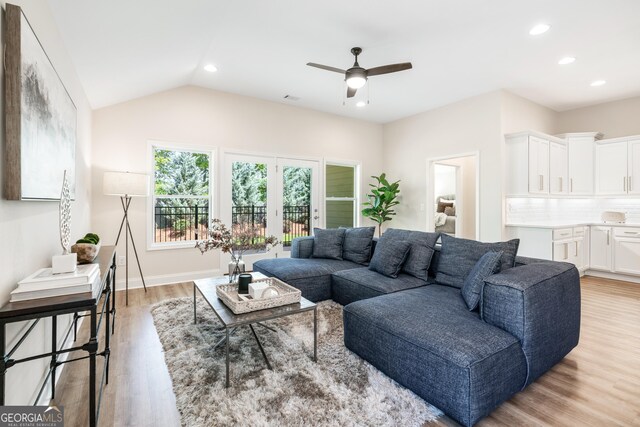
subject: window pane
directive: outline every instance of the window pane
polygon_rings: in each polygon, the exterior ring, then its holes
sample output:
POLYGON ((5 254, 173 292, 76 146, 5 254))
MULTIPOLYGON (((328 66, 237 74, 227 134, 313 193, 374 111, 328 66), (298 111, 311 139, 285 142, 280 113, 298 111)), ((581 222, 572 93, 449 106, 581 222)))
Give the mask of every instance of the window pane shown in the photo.
MULTIPOLYGON (((236 236, 249 233, 253 236, 252 243, 258 243, 266 238, 267 220, 267 165, 263 163, 245 162, 233 162, 232 167, 232 234, 236 236)), ((248 251, 249 254, 256 251, 248 251)))
POLYGON ((208 198, 191 198, 187 199, 177 198, 164 198, 160 197, 156 198, 154 210, 154 221, 155 225, 154 234, 154 242, 168 242, 191 241, 205 238, 209 219, 209 209, 208 198))
POLYGON ((202 153, 154 148, 155 182, 155 188, 154 190, 156 195, 188 195, 205 196, 209 195, 209 155, 202 153))
POLYGON ((283 220, 283 247, 286 249, 290 248, 292 240, 297 237, 308 236, 311 234, 311 211, 311 178, 312 172, 311 168, 285 166, 283 169, 283 195, 284 195, 282 216, 283 220))
POLYGON ((332 201, 328 200, 326 203, 326 228, 350 227, 354 227, 353 217, 354 219, 354 201, 332 201))
POLYGON ((326 197, 354 197, 354 188, 355 168, 351 166, 326 165, 326 197))

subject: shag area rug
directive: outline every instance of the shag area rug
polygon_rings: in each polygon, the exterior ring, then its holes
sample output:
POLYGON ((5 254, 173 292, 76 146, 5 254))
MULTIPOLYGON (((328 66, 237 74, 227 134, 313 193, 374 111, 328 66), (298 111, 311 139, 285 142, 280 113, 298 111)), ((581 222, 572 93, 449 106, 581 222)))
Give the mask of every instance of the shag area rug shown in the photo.
POLYGON ((202 299, 198 299, 198 324, 193 324, 193 300, 189 298, 177 298, 157 304, 151 310, 164 352, 183 426, 288 426, 292 425, 353 426, 420 426, 442 414, 410 391, 400 386, 346 348, 343 343, 342 307, 331 301, 320 302, 318 309, 318 363, 313 363, 313 313, 309 312, 285 317, 267 322, 276 332, 254 325, 273 367, 272 371, 268 369, 248 326, 238 328, 230 339, 231 387, 227 390, 224 386, 225 371, 224 344, 213 350, 214 345, 224 336, 224 330, 213 312, 202 299))

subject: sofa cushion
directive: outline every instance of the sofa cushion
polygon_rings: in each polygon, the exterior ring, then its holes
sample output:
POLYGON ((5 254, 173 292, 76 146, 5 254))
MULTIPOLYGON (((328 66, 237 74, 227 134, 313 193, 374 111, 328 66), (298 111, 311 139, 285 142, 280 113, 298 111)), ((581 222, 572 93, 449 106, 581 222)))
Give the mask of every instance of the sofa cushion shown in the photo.
POLYGON ((411 248, 408 256, 402 268, 402 271, 413 276, 426 281, 428 278, 428 270, 434 253, 434 249, 440 233, 424 232, 389 228, 391 229, 386 230, 381 239, 389 238, 411 242, 411 248))
POLYGON ((382 275, 367 268, 356 268, 358 269, 343 270, 332 274, 332 299, 340 304, 345 305, 355 301, 422 286, 426 285, 426 282, 406 274, 401 274, 395 279, 382 275))
POLYGON ((372 246, 372 242, 375 231, 375 227, 360 227, 356 228, 345 228, 345 233, 342 251, 342 258, 362 265, 368 265, 371 258, 372 246))
POLYGON ((464 425, 472 425, 523 387, 527 374, 527 365, 518 339, 505 331, 481 321, 477 313, 468 311, 458 289, 437 285, 430 285, 352 303, 344 308, 344 337, 346 346, 402 385, 408 388, 464 425))
POLYGON ((343 244, 346 229, 326 229, 314 228, 314 233, 313 258, 329 259, 338 260, 342 260, 343 244))
POLYGON ((478 261, 486 252, 493 251, 504 251, 501 260, 501 271, 515 266, 515 260, 519 244, 519 239, 514 239, 506 242, 486 243, 465 239, 452 237, 444 234, 441 236, 442 242, 436 277, 437 283, 462 288, 465 279, 478 261))
POLYGON ((325 300, 331 298, 331 274, 337 271, 356 268, 361 268, 361 266, 349 261, 345 261, 309 258, 304 259, 290 258, 278 258, 276 259, 265 259, 258 261, 253 264, 253 269, 266 275, 271 277, 275 277, 301 290, 303 297, 315 302, 325 300))
POLYGON ((486 278, 500 271, 502 251, 498 252, 491 251, 484 254, 478 261, 464 281, 461 293, 465 302, 470 310, 475 310, 479 304, 482 288, 486 278))
POLYGON ((407 258, 411 245, 409 242, 398 240, 381 238, 376 246, 376 250, 370 262, 369 269, 392 278, 396 278, 401 270, 403 264, 407 258))

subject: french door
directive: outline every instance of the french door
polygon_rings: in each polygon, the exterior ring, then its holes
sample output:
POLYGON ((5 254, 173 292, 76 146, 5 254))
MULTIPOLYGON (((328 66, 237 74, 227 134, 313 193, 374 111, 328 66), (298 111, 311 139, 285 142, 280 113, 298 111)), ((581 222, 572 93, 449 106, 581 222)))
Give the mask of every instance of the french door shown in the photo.
MULTIPOLYGON (((224 223, 232 227, 232 233, 238 236, 248 232, 253 235, 253 241, 260 247, 260 240, 270 235, 276 236, 281 244, 267 252, 259 249, 246 251, 242 258, 250 271, 254 262, 266 258, 290 256, 291 242, 295 237, 311 235, 314 227, 319 226, 319 161, 242 154, 228 153, 224 156, 221 184, 220 216, 224 223)), ((225 270, 231 255, 222 253, 221 258, 221 269, 225 270)))

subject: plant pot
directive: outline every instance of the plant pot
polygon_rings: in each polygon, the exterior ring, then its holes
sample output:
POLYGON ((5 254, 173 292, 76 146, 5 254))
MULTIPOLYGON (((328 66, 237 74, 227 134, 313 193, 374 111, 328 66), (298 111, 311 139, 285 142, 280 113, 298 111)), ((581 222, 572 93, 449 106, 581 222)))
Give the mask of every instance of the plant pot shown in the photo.
POLYGON ((71 252, 77 254, 77 260, 79 264, 84 264, 93 262, 97 256, 100 250, 101 245, 99 242, 97 245, 86 243, 75 243, 71 248, 71 252))

